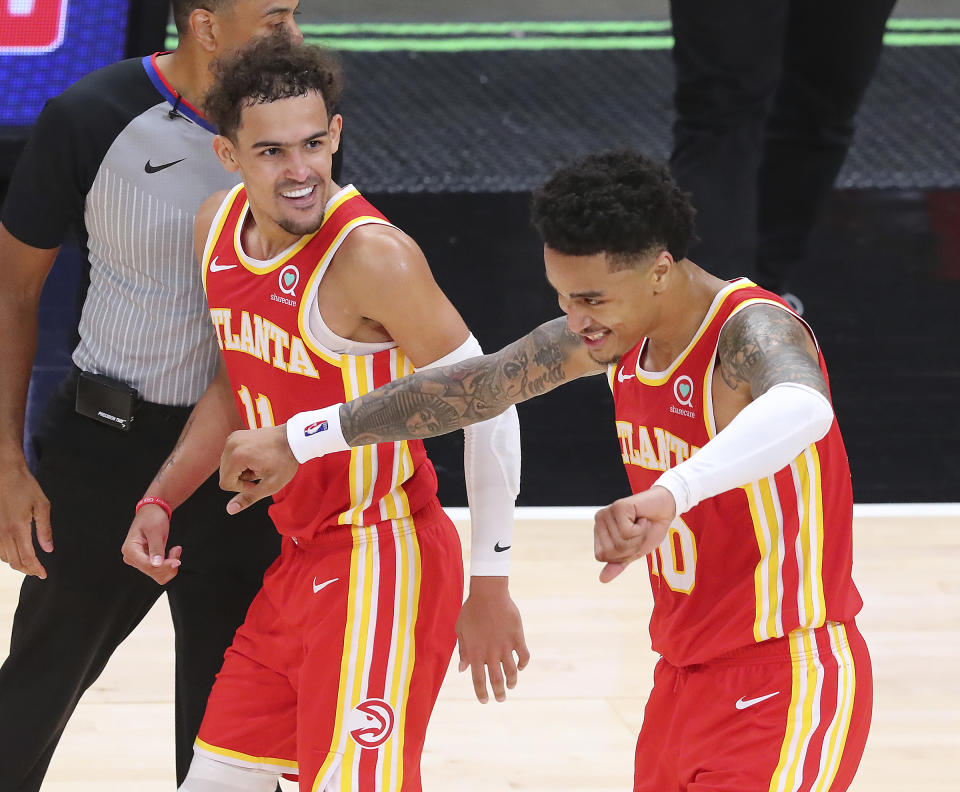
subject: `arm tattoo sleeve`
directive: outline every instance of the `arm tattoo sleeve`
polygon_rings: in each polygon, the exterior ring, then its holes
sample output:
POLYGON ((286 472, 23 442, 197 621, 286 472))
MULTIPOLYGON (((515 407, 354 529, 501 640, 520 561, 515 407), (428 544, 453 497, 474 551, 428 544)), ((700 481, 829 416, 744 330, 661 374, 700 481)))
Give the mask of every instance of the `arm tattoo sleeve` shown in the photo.
POLYGON ((367 444, 435 436, 494 417, 512 405, 546 392, 563 383, 587 373, 580 362, 571 361, 572 354, 583 346, 579 337, 566 328, 566 319, 560 318, 545 324, 498 352, 437 369, 429 369, 404 377, 343 405, 340 410, 341 426, 345 439, 352 445, 367 444))
POLYGON ((753 398, 757 398, 776 384, 790 382, 807 385, 829 398, 827 387, 817 359, 811 355, 808 349, 809 334, 799 321, 782 309, 769 305, 755 305, 740 311, 728 321, 721 334, 718 349, 723 380, 733 390, 743 383, 748 384, 753 398))

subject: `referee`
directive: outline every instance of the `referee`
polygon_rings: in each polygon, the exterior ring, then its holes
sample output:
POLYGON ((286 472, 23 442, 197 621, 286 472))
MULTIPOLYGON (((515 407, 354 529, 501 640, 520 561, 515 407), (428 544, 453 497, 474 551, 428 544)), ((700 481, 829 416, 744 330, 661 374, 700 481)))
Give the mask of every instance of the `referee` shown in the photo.
MULTIPOLYGON (((81 695, 96 679, 116 648, 137 625, 165 589, 121 561, 120 548, 144 488, 175 444, 190 411, 217 369, 218 350, 192 251, 193 215, 205 197, 236 182, 218 163, 211 146, 214 131, 198 111, 210 82, 210 61, 254 37, 284 31, 297 41, 303 39, 293 19, 298 0, 173 0, 173 11, 181 42, 177 51, 123 61, 89 74, 46 105, 12 177, 0 223, 0 334, 6 348, 0 374, 0 559, 25 574, 14 619, 10 653, 0 670, 0 792, 38 791, 58 740, 81 695), (33 477, 22 454, 26 392, 37 342, 39 294, 61 245, 70 234, 78 236, 89 267, 89 288, 83 302, 73 371, 59 386, 32 441, 38 462, 33 477)), ((212 477, 173 517, 170 542, 183 545, 181 573, 166 588, 176 636, 176 745, 178 785, 186 775, 209 690, 227 647, 280 544, 264 512, 227 518, 223 495, 212 477)))

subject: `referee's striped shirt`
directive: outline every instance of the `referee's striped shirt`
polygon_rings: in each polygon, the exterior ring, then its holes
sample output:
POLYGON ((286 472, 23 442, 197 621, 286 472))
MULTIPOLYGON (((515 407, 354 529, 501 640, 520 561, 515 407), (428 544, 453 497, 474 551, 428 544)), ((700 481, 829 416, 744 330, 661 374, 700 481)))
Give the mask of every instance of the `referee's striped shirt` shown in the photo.
POLYGON ((192 108, 181 101, 172 115, 176 97, 157 70, 153 57, 123 61, 86 76, 46 106, 14 172, 1 218, 8 231, 27 245, 47 249, 58 246, 76 229, 89 261, 89 288, 80 314, 79 343, 71 356, 79 368, 114 377, 136 387, 144 400, 169 405, 195 404, 216 371, 219 354, 202 289, 199 266, 193 255, 193 223, 196 210, 210 194, 236 184, 238 176, 224 171, 212 150, 212 127, 192 108))

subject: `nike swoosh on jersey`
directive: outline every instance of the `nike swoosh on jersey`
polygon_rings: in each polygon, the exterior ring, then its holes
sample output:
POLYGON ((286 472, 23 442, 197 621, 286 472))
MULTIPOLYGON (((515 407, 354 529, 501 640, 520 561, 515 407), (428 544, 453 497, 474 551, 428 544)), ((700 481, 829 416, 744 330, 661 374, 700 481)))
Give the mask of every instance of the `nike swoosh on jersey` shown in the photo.
POLYGON ((182 158, 180 159, 163 164, 154 166, 149 159, 143 168, 147 174, 153 174, 177 164, 185 160, 187 158, 182 158))
POLYGON ((779 690, 770 694, 755 698, 749 699, 742 697, 735 703, 735 707, 739 710, 743 710, 763 701, 771 698, 779 694, 779 690))
POLYGON ((617 375, 618 381, 622 383, 634 377, 636 374, 631 374, 627 376, 623 376, 624 369, 618 369, 617 375))
POLYGON ((224 265, 217 265, 218 257, 217 255, 210 263, 209 268, 210 272, 217 272, 232 269, 236 267, 236 264, 224 265))
POLYGON ((497 541, 494 548, 495 552, 503 552, 511 548, 511 545, 505 546, 500 546, 499 542, 497 541))
POLYGON ((315 577, 313 580, 313 593, 317 593, 324 588, 335 582, 339 580, 339 578, 334 578, 326 581, 318 585, 315 577))

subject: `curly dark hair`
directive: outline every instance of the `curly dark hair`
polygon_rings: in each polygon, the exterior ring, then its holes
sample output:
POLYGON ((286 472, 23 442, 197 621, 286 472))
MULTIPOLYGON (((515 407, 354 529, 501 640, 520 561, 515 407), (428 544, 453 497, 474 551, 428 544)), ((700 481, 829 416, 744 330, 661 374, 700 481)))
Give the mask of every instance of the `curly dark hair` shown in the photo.
POLYGON ((677 260, 684 258, 691 243, 695 241, 694 226, 695 211, 687 195, 680 190, 664 165, 657 164, 636 153, 622 151, 589 155, 562 168, 532 194, 532 221, 547 247, 568 255, 609 254, 611 269, 623 269, 652 253, 665 249, 677 260))
POLYGON ((243 108, 256 104, 261 104, 317 92, 323 97, 328 117, 333 115, 341 97, 343 86, 343 78, 339 61, 331 51, 307 45, 293 43, 283 33, 255 40, 237 52, 218 60, 215 64, 215 82, 204 100, 204 112, 221 134, 235 140, 243 108))

